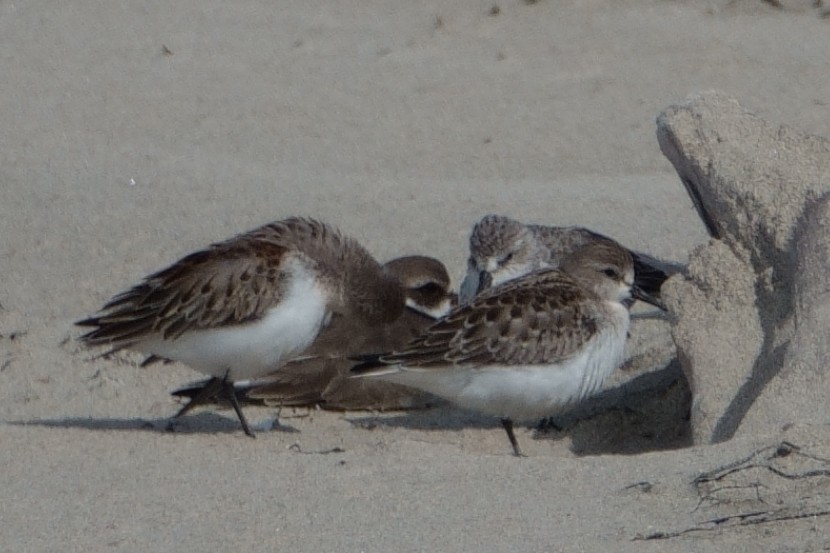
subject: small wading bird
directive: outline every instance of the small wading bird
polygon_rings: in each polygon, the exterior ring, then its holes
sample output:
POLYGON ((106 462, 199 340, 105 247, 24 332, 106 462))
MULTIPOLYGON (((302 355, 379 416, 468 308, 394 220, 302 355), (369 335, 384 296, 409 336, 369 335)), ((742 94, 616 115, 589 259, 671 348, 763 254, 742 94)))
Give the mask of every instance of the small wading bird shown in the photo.
POLYGON ((633 297, 656 305, 656 300, 635 285, 633 262, 629 251, 612 241, 592 241, 564 258, 560 270, 538 271, 484 291, 433 325, 401 351, 366 357, 352 371, 356 377, 381 379, 389 382, 415 387, 444 398, 460 406, 499 417, 516 456, 522 456, 513 431, 513 421, 537 420, 552 415, 597 392, 605 380, 622 362, 629 323, 628 305, 633 297))
POLYGON ((295 217, 263 226, 186 256, 111 299, 96 316, 75 323, 93 329, 79 338, 87 346, 110 346, 110 352, 128 348, 161 359, 178 361, 212 377, 173 418, 179 418, 194 407, 217 396, 231 403, 246 434, 254 437, 238 403, 233 381, 261 377, 306 352, 333 317, 343 317, 357 332, 391 323, 405 310, 405 293, 400 281, 389 273, 357 242, 332 227, 315 220, 295 217))
MULTIPOLYGON (((461 286, 460 299, 462 303, 469 301, 474 295, 486 289, 541 269, 560 269, 564 259, 578 249, 588 244, 602 242, 617 243, 610 238, 581 227, 560 227, 526 224, 504 216, 491 214, 484 217, 474 225, 469 242, 470 253, 467 274, 461 286)), ((682 270, 682 265, 657 259, 645 253, 629 251, 633 259, 634 271, 634 284, 654 298, 659 298, 660 287, 668 277, 682 270)))

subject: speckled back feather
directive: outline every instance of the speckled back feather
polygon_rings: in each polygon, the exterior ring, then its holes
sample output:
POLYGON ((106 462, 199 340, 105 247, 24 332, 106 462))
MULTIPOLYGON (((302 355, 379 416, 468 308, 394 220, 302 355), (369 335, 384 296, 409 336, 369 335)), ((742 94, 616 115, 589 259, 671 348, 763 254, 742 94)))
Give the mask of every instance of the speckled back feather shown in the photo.
POLYGON ((592 292, 582 287, 570 276, 558 270, 546 270, 526 276, 480 294, 470 303, 456 309, 445 318, 433 325, 403 351, 381 356, 380 361, 385 364, 403 364, 410 368, 445 367, 449 364, 485 365, 490 364, 518 365, 525 364, 554 363, 574 355, 597 331, 595 305, 589 301, 599 299, 592 292))

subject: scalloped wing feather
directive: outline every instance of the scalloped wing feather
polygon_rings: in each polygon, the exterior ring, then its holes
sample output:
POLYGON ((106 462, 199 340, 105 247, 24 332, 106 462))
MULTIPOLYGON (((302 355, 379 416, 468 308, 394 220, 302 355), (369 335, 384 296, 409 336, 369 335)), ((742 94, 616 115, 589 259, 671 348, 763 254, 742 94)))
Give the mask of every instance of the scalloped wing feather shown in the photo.
POLYGON ((556 270, 549 270, 529 275, 488 291, 469 304, 456 309, 444 319, 433 325, 403 351, 383 356, 381 360, 387 364, 400 364, 410 368, 441 368, 450 365, 476 365, 494 363, 508 365, 557 363, 577 353, 597 332, 596 313, 593 306, 597 298, 590 292, 582 288, 568 275, 556 270))
POLYGON ((159 334, 166 339, 175 339, 187 331, 246 323, 259 318, 281 298, 286 277, 285 268, 280 266, 288 248, 268 242, 259 241, 245 235, 231 241, 215 244, 208 249, 190 254, 169 267, 147 277, 141 283, 118 295, 104 306, 99 316, 77 323, 84 326, 98 327, 80 338, 89 345, 112 344, 119 348, 128 346, 151 334, 159 334))

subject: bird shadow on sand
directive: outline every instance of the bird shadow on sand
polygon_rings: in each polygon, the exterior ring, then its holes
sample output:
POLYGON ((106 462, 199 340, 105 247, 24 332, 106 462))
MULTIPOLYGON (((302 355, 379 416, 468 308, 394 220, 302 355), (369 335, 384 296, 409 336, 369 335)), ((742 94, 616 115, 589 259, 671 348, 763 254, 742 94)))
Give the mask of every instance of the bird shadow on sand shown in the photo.
MULTIPOLYGON (((623 387, 606 397, 600 396, 562 417, 555 420, 560 428, 564 428, 571 440, 571 451, 578 456, 609 454, 632 455, 648 452, 679 449, 693 445, 690 419, 691 393, 687 381, 681 373, 677 378, 663 386, 641 390, 635 393, 626 394, 623 387)), ((536 439, 556 439, 561 432, 541 427, 536 431, 536 439)))
MULTIPOLYGON (((146 419, 140 418, 94 418, 70 417, 58 419, 41 419, 25 421, 8 421, 4 424, 15 426, 59 428, 77 428, 98 431, 111 431, 150 432, 164 434, 231 434, 238 433, 244 436, 239 421, 213 413, 206 412, 186 416, 174 422, 171 427, 171 418, 146 419)), ((255 433, 264 433, 274 431, 293 433, 299 432, 296 428, 281 424, 277 418, 257 424, 250 425, 255 433)))
POLYGON ((455 408, 447 404, 442 405, 422 410, 399 411, 384 413, 368 413, 363 414, 352 412, 346 414, 344 419, 354 426, 370 430, 383 426, 406 429, 424 431, 436 430, 440 431, 449 430, 459 431, 468 428, 486 429, 491 428, 501 428, 501 424, 497 418, 455 408))

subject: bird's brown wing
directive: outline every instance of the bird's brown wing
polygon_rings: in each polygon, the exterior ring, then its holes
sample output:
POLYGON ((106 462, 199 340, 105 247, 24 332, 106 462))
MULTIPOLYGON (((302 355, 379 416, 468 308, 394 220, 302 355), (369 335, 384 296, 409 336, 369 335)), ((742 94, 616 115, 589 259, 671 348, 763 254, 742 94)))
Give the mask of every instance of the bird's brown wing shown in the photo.
POLYGON ((401 364, 408 367, 427 368, 442 368, 448 365, 466 365, 503 364, 507 365, 553 363, 572 356, 597 333, 596 296, 578 285, 571 277, 559 271, 549 270, 531 274, 488 291, 477 297, 469 304, 457 308, 446 317, 430 327, 402 351, 382 356, 378 360, 385 364, 401 364))
POLYGON ((173 339, 188 331, 246 323, 260 318, 268 308, 277 303, 283 293, 286 273, 283 261, 288 251, 286 247, 248 235, 242 235, 234 239, 213 245, 207 249, 190 254, 169 267, 147 277, 139 284, 116 296, 105 305, 97 316, 80 321, 76 325, 96 327, 79 339, 89 345, 109 344, 117 349, 128 346, 152 334, 158 334, 168 339, 173 339))

